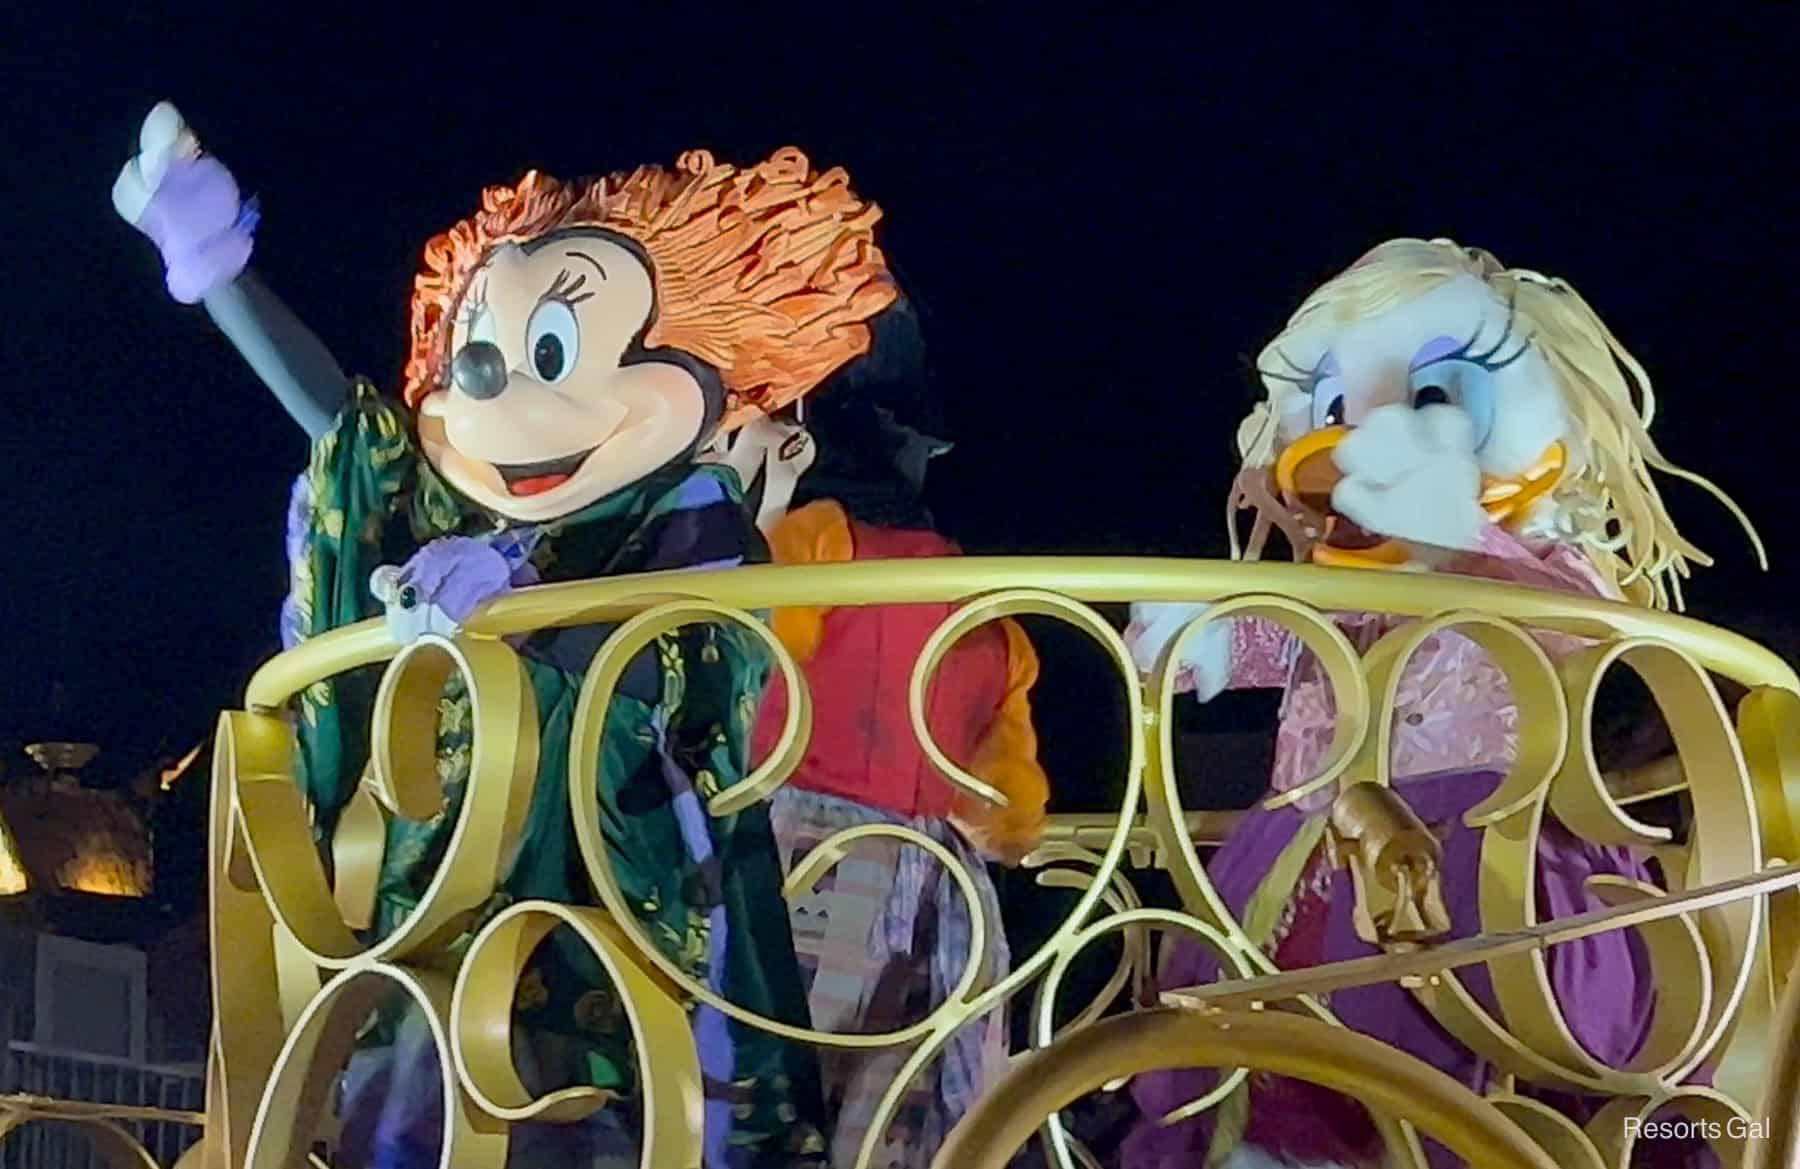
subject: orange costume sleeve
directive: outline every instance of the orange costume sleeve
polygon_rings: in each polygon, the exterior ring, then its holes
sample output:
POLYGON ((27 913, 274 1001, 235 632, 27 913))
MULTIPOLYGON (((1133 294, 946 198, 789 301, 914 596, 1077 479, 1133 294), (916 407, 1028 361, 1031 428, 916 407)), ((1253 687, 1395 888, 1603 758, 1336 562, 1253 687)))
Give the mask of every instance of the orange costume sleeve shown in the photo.
MULTIPOLYGON (((1037 760, 1038 747, 1028 696, 1039 675, 1039 661, 1027 636, 1017 622, 1006 618, 999 623, 1006 637, 1008 666, 1006 695, 967 770, 1008 797, 1007 806, 999 807, 959 792, 953 813, 954 822, 981 850, 1013 864, 1038 844, 1045 825, 1049 780, 1037 760)), ((771 559, 777 565, 848 562, 854 558, 854 544, 848 516, 838 502, 820 500, 789 512, 768 535, 771 559)), ((828 607, 781 607, 771 613, 771 628, 799 665, 805 665, 817 652, 828 607)))
POLYGON ((1008 652, 1008 677, 1006 695, 968 770, 1004 795, 1008 802, 1003 808, 959 791, 952 820, 981 850, 1014 865, 1039 843, 1045 826, 1049 787, 1047 776, 1037 760, 1038 746, 1028 695, 1039 674, 1039 662, 1028 636, 1010 617, 999 623, 1006 636, 1008 652))
MULTIPOLYGON (((768 535, 771 559, 776 565, 790 565, 847 562, 854 558, 854 545, 848 518, 841 505, 829 500, 820 500, 787 513, 768 535)), ((817 651, 828 609, 824 607, 783 607, 772 610, 771 629, 798 664, 805 665, 817 651)))

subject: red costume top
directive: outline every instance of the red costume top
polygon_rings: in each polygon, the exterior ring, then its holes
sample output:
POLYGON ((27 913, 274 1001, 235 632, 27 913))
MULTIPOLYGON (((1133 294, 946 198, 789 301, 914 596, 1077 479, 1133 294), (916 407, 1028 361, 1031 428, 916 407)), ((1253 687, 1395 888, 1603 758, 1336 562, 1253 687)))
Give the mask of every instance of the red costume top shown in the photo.
MULTIPOLYGON (((796 788, 837 796, 906 816, 951 818, 979 848, 1011 860, 1034 848, 1042 832, 1049 782, 1039 764, 1027 695, 1038 674, 1038 660, 1023 630, 1010 619, 985 625, 964 636, 942 661, 927 696, 928 724, 945 755, 1008 797, 1005 808, 963 794, 937 771, 915 739, 907 710, 911 672, 929 637, 957 606, 944 603, 840 608, 783 608, 773 613, 772 628, 806 674, 814 709, 813 735, 804 760, 788 782, 796 788)), ((788 513, 770 535, 772 560, 779 564, 960 555, 960 549, 936 532, 875 527, 850 519, 839 504, 823 499, 788 513)), ((754 758, 771 751, 786 716, 786 692, 778 681, 763 705, 753 739, 754 758)))

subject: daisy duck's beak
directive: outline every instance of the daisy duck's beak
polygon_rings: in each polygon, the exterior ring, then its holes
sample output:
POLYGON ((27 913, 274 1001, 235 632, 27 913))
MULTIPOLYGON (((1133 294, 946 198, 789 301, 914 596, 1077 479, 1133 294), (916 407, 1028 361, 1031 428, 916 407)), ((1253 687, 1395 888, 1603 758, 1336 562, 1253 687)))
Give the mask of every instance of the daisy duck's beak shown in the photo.
POLYGON ((1332 491, 1344 476, 1334 460, 1334 450, 1351 431, 1348 426, 1338 425, 1311 431, 1287 446, 1277 458, 1273 475, 1280 495, 1288 503, 1323 519, 1323 530, 1310 555, 1314 563, 1336 567, 1393 568, 1403 565, 1412 557, 1403 544, 1366 531, 1332 509, 1332 491))
POLYGON ((1517 523, 1528 515, 1533 505, 1549 493, 1561 482, 1567 466, 1567 450, 1561 441, 1551 443, 1537 462, 1517 475, 1506 477, 1484 476, 1480 504, 1494 523, 1504 525, 1517 523))
MULTIPOLYGON (((1287 446, 1277 458, 1273 472, 1276 487, 1283 500, 1323 519, 1324 528, 1310 555, 1314 563, 1331 566, 1369 568, 1395 568, 1407 564, 1412 556, 1402 543, 1362 529, 1332 508, 1332 491, 1344 476, 1333 457, 1335 449, 1351 431, 1341 424, 1309 432, 1287 446)), ((1554 488, 1563 476, 1568 458, 1562 442, 1553 442, 1538 461, 1518 475, 1501 477, 1484 475, 1479 503, 1495 524, 1513 525, 1529 514, 1531 506, 1554 488)))

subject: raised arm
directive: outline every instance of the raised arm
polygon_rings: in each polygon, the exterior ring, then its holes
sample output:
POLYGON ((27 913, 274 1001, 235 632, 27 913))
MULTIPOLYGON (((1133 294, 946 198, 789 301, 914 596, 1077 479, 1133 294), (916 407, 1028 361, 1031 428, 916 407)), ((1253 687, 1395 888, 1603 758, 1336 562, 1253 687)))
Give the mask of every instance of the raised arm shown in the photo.
POLYGON ((310 439, 316 439, 330 428, 346 400, 348 379, 327 347, 248 268, 235 279, 205 296, 202 302, 212 320, 310 439))
POLYGON ((169 293, 182 304, 203 303, 211 319, 311 439, 327 431, 347 397, 347 379, 327 348, 247 269, 258 215, 253 201, 243 202, 232 174, 214 158, 201 156, 196 138, 172 105, 162 102, 150 112, 141 129, 139 154, 124 166, 112 192, 117 213, 155 243, 164 262, 169 293))

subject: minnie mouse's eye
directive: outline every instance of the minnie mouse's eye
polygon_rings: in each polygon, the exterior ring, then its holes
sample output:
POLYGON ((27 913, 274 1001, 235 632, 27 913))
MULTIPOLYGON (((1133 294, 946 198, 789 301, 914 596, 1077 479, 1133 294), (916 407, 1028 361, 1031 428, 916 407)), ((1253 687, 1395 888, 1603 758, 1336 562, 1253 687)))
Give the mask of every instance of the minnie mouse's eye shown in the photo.
POLYGON ((579 356, 579 329, 574 312, 563 301, 551 300, 541 304, 533 314, 527 330, 527 346, 533 371, 542 382, 552 383, 562 380, 575 365, 579 356))

